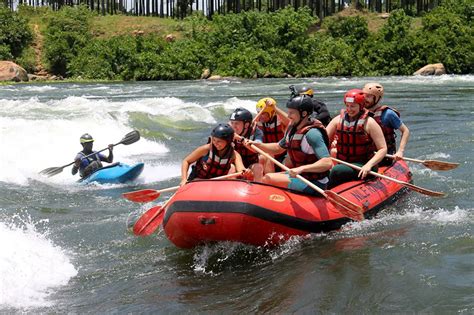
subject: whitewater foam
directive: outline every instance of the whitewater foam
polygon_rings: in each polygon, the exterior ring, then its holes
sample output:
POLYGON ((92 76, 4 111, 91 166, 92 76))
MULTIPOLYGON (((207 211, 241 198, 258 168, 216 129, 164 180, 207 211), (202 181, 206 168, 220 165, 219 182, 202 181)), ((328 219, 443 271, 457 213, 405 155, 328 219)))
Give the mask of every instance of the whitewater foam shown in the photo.
POLYGON ((27 223, 23 229, 12 224, 8 225, 0 222, 0 304, 0 308, 6 308, 29 309, 37 307, 48 307, 54 303, 48 299, 54 290, 67 284, 71 278, 77 275, 77 271, 64 250, 57 246, 44 234, 38 232, 33 223, 27 223))

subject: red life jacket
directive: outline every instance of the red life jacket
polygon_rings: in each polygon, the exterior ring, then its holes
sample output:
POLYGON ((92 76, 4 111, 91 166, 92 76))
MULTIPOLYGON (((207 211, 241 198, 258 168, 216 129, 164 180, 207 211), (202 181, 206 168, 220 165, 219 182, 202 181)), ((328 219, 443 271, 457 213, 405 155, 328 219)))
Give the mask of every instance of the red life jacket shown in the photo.
POLYGON ((277 115, 274 115, 274 116, 270 121, 266 123, 258 122, 257 125, 259 129, 263 132, 264 136, 263 143, 273 143, 278 142, 284 137, 285 133, 285 131, 282 124, 280 119, 278 119, 277 115))
POLYGON ((233 154, 234 156, 234 150, 231 145, 228 146, 224 156, 220 157, 214 153, 218 150, 211 144, 211 149, 207 155, 202 157, 196 162, 194 171, 192 172, 196 175, 189 179, 191 180, 195 178, 204 179, 208 179, 220 176, 225 175, 230 171, 231 165, 234 161, 233 154))
MULTIPOLYGON (((258 157, 258 153, 252 151, 243 145, 243 142, 239 140, 234 140, 233 144, 234 146, 234 150, 235 150, 241 155, 243 164, 246 168, 253 164, 258 163, 259 158, 258 157)), ((250 127, 249 127, 246 135, 240 135, 243 137, 252 140, 256 139, 255 138, 255 136, 250 127)))
POLYGON ((341 120, 340 124, 337 127, 336 133, 337 139, 337 158, 350 163, 358 162, 364 164, 372 158, 374 154, 374 148, 375 146, 372 139, 368 133, 364 130, 369 116, 368 110, 364 109, 362 111, 354 121, 349 121, 346 110, 342 109, 340 114, 341 120))
MULTIPOLYGON (((290 127, 286 134, 286 144, 288 156, 290 157, 293 168, 314 163, 319 160, 315 153, 310 154, 303 152, 301 145, 303 139, 305 135, 310 129, 314 128, 318 128, 322 134, 326 146, 329 151, 329 139, 326 130, 323 125, 319 120, 314 120, 304 127, 299 130, 297 130, 294 134, 290 136, 290 127)), ((318 180, 326 177, 329 175, 329 171, 319 173, 311 172, 305 172, 301 174, 301 175, 309 180, 318 180)))
MULTIPOLYGON (((387 153, 390 154, 394 154, 396 151, 396 136, 395 131, 394 129, 383 124, 382 125, 381 117, 384 111, 388 109, 392 109, 400 118, 400 113, 396 110, 384 105, 377 108, 374 112, 370 112, 369 115, 374 118, 374 119, 380 126, 383 132, 387 146, 387 153)), ((375 147, 373 151, 376 151, 375 147)))

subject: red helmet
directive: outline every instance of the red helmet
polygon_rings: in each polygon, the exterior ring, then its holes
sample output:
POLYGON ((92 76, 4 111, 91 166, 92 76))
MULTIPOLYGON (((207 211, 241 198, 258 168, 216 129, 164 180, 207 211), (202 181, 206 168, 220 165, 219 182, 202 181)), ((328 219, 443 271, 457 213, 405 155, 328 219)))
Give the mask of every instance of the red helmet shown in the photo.
POLYGON ((365 104, 365 95, 363 91, 359 89, 354 89, 347 91, 345 95, 344 96, 344 102, 347 106, 347 103, 354 103, 358 104, 363 107, 365 104))

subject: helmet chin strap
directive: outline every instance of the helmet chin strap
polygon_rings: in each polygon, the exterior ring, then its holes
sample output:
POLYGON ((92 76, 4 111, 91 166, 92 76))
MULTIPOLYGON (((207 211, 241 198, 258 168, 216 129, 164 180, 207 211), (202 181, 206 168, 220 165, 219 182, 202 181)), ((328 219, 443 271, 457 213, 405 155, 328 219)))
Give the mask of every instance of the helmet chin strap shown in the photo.
POLYGON ((305 117, 303 117, 303 113, 301 111, 300 113, 300 117, 299 121, 295 124, 295 127, 298 127, 302 121, 308 117, 309 117, 308 113, 305 117))

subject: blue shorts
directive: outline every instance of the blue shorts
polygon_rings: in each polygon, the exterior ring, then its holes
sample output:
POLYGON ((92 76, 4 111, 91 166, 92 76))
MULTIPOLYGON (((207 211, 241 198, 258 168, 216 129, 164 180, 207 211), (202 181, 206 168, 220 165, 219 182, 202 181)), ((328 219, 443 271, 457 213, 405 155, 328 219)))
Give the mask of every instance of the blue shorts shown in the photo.
MULTIPOLYGON (((288 185, 288 189, 294 190, 302 192, 306 194, 315 195, 320 195, 318 192, 309 186, 301 180, 295 177, 290 177, 288 172, 286 172, 290 181, 288 185)), ((326 190, 328 181, 329 181, 327 177, 320 180, 316 180, 312 181, 311 182, 320 188, 324 190, 326 190)))

